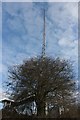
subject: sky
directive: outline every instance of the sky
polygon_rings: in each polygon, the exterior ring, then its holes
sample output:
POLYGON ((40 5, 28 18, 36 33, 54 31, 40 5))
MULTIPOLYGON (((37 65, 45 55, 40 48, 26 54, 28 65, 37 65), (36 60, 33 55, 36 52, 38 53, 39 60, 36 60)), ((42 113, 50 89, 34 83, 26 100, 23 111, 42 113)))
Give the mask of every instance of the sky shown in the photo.
POLYGON ((2 0, 0 1, 7 2, 79 2, 79 0, 2 0))
POLYGON ((43 32, 43 9, 45 9, 46 15, 45 14, 46 24, 46 55, 52 57, 60 57, 66 59, 68 59, 73 62, 74 68, 74 70, 77 78, 78 66, 78 3, 76 2, 63 2, 65 3, 59 2, 60 3, 52 2, 54 3, 46 2, 31 2, 29 3, 25 2, 19 3, 21 2, 5 2, 3 3, 2 4, 2 51, 1 53, 0 51, 0 56, 2 52, 2 61, 2 63, 0 59, 0 65, 2 68, 2 70, 0 66, 0 78, 2 77, 2 83, 0 86, 0 88, 5 86, 5 81, 9 80, 8 79, 8 69, 9 67, 17 64, 21 64, 25 59, 30 59, 31 57, 35 57, 39 55, 41 55, 42 50, 43 32))

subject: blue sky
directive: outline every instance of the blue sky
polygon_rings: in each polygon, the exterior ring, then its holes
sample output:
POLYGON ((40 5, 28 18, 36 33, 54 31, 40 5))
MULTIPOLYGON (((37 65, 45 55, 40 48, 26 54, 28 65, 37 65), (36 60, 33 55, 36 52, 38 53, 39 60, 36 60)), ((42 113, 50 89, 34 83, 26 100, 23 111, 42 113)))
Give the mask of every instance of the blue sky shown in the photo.
POLYGON ((8 79, 8 67, 13 65, 22 63, 23 60, 26 59, 40 55, 42 51, 43 29, 43 8, 45 8, 46 12, 46 55, 48 56, 55 57, 59 57, 67 59, 69 59, 74 62, 73 63, 75 72, 77 73, 78 61, 78 3, 72 3, 74 2, 69 3, 63 2, 65 3, 59 2, 61 3, 55 3, 57 2, 51 3, 46 2, 40 3, 31 3, 28 2, 24 3, 25 2, 21 3, 16 2, 12 3, 7 2, 2 4, 2 64, 0 60, 0 66, 1 64, 4 71, 0 70, 0 79, 2 73, 2 79, 4 84, 8 79))

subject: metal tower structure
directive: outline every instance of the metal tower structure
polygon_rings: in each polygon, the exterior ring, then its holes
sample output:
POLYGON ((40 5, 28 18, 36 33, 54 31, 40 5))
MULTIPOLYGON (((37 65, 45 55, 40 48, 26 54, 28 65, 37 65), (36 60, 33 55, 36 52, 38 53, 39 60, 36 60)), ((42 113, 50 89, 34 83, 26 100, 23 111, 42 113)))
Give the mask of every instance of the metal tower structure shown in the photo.
POLYGON ((45 31, 45 8, 44 11, 44 19, 43 32, 43 37, 42 50, 42 58, 44 58, 46 54, 45 55, 46 43, 46 39, 45 34, 46 36, 45 31))

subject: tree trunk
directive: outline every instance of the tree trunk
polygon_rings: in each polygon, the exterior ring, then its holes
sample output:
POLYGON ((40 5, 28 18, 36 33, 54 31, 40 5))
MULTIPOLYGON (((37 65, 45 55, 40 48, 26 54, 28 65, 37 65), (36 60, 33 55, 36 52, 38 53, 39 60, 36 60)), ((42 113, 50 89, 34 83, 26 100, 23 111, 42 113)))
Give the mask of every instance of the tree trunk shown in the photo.
POLYGON ((37 116, 42 117, 46 116, 45 115, 45 103, 43 102, 39 102, 35 103, 37 104, 37 116))

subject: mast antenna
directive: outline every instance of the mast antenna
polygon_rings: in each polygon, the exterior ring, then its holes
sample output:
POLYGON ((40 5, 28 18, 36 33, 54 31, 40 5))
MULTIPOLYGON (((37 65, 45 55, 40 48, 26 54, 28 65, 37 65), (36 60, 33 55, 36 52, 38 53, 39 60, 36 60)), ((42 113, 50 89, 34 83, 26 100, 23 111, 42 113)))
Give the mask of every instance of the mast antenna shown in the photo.
POLYGON ((45 56, 45 52, 46 44, 46 39, 45 34, 46 36, 45 31, 45 8, 44 11, 44 18, 42 19, 44 19, 43 32, 43 38, 42 51, 42 58, 46 57, 45 56))

